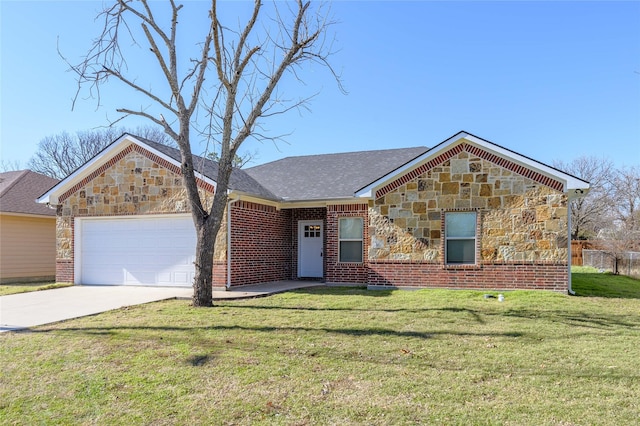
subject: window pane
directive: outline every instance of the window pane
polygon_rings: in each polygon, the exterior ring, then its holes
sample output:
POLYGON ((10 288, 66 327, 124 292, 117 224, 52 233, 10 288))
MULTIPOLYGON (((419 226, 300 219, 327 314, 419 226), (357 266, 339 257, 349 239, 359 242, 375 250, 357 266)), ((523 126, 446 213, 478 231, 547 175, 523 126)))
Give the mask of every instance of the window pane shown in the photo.
POLYGON ((475 263, 475 240, 447 240, 447 263, 471 263, 471 264, 475 263))
POLYGON ((456 212, 454 213, 445 213, 445 229, 446 237, 475 237, 476 229, 476 212, 456 212))
POLYGON ((362 241, 340 241, 340 262, 362 262, 362 241))
POLYGON ((362 218, 341 218, 339 221, 339 239, 363 239, 363 223, 362 218))

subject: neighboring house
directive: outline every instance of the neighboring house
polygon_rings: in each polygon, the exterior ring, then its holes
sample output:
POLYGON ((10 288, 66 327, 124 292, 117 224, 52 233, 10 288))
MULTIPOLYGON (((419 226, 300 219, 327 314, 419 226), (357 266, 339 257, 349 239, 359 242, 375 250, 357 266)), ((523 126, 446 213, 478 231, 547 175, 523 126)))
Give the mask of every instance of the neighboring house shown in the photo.
MULTIPOLYGON (((568 200, 588 191, 589 183, 463 131, 430 149, 422 147, 287 158, 244 170, 233 170, 225 223, 217 238, 212 281, 214 286, 231 286, 292 279, 315 279, 330 283, 366 284, 372 287, 432 287, 490 289, 543 289, 566 292, 569 288, 568 200)), ((180 153, 175 149, 126 134, 39 199, 57 206, 58 224, 57 280, 87 284, 192 285, 195 235, 180 172, 180 153)), ((208 198, 214 193, 217 163, 197 157, 194 162, 202 195, 208 198)))
POLYGON ((0 173, 0 283, 55 280, 56 266, 56 212, 45 205, 37 203, 36 199, 56 184, 59 180, 27 170, 0 173))

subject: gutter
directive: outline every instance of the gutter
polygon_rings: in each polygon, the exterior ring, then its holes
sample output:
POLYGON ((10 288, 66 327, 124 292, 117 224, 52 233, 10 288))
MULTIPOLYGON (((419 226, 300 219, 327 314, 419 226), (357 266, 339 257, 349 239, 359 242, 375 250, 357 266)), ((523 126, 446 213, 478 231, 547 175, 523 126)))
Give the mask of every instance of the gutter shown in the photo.
POLYGON ((235 199, 230 199, 227 203, 227 277, 225 286, 227 291, 230 290, 231 284, 231 208, 232 204, 240 200, 240 197, 235 199))
POLYGON ((572 225, 571 218, 571 211, 570 200, 568 200, 568 258, 568 294, 574 296, 577 294, 572 290, 572 282, 571 261, 572 257, 571 244, 572 225))

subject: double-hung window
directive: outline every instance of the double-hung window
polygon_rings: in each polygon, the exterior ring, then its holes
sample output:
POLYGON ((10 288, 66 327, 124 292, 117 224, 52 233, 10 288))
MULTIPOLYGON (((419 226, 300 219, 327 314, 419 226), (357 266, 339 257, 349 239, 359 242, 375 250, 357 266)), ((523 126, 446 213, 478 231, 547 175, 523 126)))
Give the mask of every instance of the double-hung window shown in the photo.
POLYGON ((476 246, 477 212, 445 212, 445 251, 446 255, 445 264, 475 264, 476 260, 476 246))
POLYGON ((339 218, 339 262, 352 262, 361 263, 363 260, 363 219, 358 217, 353 218, 339 218))

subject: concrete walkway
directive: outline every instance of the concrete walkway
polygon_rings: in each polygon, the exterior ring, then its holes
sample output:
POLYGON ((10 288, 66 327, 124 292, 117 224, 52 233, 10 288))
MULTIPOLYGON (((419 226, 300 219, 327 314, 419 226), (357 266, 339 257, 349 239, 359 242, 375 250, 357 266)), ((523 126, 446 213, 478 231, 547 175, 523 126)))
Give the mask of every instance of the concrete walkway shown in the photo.
MULTIPOLYGON (((124 307, 170 299, 191 300, 194 291, 190 288, 137 287, 129 286, 72 286, 63 288, 0 296, 0 332, 23 329, 95 314, 124 307)), ((229 291, 219 290, 213 292, 213 300, 222 300, 258 297, 300 288, 317 286, 323 284, 316 282, 294 281, 283 281, 235 288, 229 291)))

